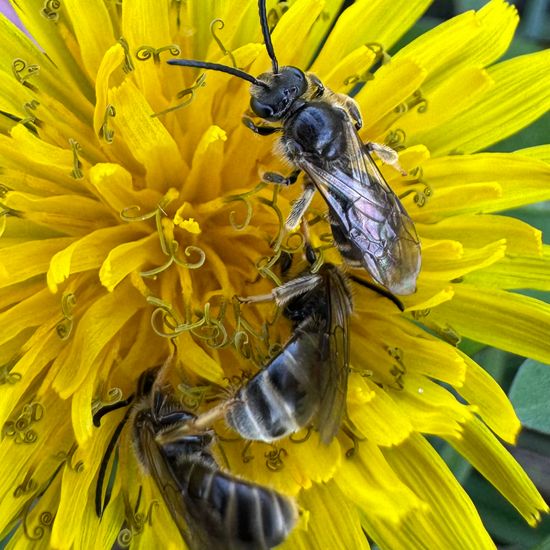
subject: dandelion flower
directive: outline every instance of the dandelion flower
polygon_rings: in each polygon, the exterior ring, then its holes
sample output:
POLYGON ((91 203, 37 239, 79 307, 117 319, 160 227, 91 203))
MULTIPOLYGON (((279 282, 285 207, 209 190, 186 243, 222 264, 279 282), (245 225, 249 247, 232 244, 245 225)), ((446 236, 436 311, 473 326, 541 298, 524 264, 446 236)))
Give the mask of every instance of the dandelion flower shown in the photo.
MULTIPOLYGON (((211 60, 259 74, 271 66, 261 39, 256 2, 52 0, 11 2, 32 40, 5 18, 0 18, 2 89, 0 96, 0 185, 2 262, 0 266, 0 393, 2 486, 0 492, 2 532, 11 536, 10 548, 35 541, 46 548, 110 548, 116 543, 146 548, 183 543, 152 479, 140 471, 126 427, 110 459, 109 501, 99 519, 95 506, 99 470, 124 411, 111 412, 94 427, 93 411, 131 395, 141 373, 169 357, 171 336, 177 347, 171 376, 183 402, 200 401, 202 388, 225 388, 261 366, 290 332, 284 318, 271 323, 272 305, 233 306, 232 296, 268 293, 278 278, 273 251, 301 253, 300 237, 280 233, 281 225, 300 186, 280 190, 259 183, 263 170, 287 171, 273 152, 273 140, 254 135, 240 123, 249 100, 246 82, 223 74, 170 67, 165 61, 174 57, 211 60)), ((429 1, 357 1, 335 21, 342 0, 298 0, 268 5, 275 49, 280 62, 309 69, 335 92, 355 92, 364 120, 362 140, 384 142, 399 151, 406 178, 385 165, 380 168, 415 222, 422 243, 423 263, 416 294, 404 298, 405 312, 377 293, 357 285, 350 338, 352 362, 347 405, 350 426, 324 447, 315 435, 280 442, 276 447, 230 440, 220 442, 232 472, 296 497, 303 517, 287 541, 288 548, 368 548, 363 531, 382 548, 490 548, 494 546, 469 498, 426 439, 430 434, 445 439, 503 494, 533 526, 548 509, 529 479, 500 442, 514 443, 521 425, 506 397, 489 375, 454 346, 460 336, 550 363, 550 306, 512 291, 524 288, 550 290, 550 252, 536 228, 496 212, 550 198, 550 148, 544 145, 508 154, 479 152, 539 118, 550 106, 549 50, 498 63, 510 43, 518 21, 516 10, 501 0, 490 0, 480 11, 464 13, 426 33, 389 58, 386 53, 427 8, 429 1)), ((334 263, 341 260, 327 245, 323 203, 316 198, 308 215, 314 244, 334 263)))

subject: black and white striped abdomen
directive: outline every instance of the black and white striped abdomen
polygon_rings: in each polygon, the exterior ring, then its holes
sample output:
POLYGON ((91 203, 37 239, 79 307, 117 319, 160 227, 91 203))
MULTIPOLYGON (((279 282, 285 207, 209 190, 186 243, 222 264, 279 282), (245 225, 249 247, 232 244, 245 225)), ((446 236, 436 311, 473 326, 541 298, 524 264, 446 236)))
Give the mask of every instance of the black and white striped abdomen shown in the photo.
POLYGON ((309 423, 319 407, 319 394, 317 381, 318 373, 321 363, 320 336, 313 332, 297 331, 294 337, 287 343, 283 349, 266 367, 237 392, 235 402, 226 415, 226 422, 245 439, 270 442, 298 431, 309 423))
POLYGON ((197 462, 187 462, 183 468, 187 469, 185 478, 181 480, 181 488, 189 513, 217 544, 215 548, 210 548, 205 550, 266 550, 281 544, 293 528, 297 518, 297 510, 293 501, 268 488, 244 481, 197 462))

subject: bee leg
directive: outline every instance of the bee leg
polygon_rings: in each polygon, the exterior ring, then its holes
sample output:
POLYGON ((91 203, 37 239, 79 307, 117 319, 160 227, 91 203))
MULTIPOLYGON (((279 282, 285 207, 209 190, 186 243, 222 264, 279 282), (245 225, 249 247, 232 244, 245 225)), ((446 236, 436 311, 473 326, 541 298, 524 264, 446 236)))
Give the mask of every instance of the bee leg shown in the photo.
POLYGON ((352 98, 344 94, 338 94, 341 98, 345 108, 348 112, 352 119, 355 127, 357 131, 361 129, 363 124, 362 118, 359 107, 356 101, 352 98))
POLYGON ((156 434, 155 439, 159 445, 168 445, 179 441, 184 438, 197 435, 202 435, 210 429, 213 423, 222 418, 231 407, 235 404, 236 400, 231 398, 216 406, 194 418, 185 422, 179 422, 172 427, 156 434))
POLYGON ((282 131, 282 127, 260 126, 255 124, 252 119, 246 116, 243 116, 242 119, 243 124, 248 128, 259 135, 266 136, 271 135, 277 132, 282 131))
POLYGON ((300 173, 300 170, 294 170, 287 178, 282 175, 274 172, 265 172, 262 177, 263 181, 270 183, 274 183, 274 184, 287 186, 295 183, 300 173))
POLYGON ((405 177, 408 173, 399 165, 398 158, 398 154, 395 150, 388 146, 380 143, 369 142, 365 144, 365 148, 368 153, 374 153, 386 164, 393 166, 397 170, 405 177))
POLYGON ((285 226, 288 231, 293 230, 299 223, 309 206, 315 193, 315 186, 309 181, 304 187, 303 193, 300 197, 294 204, 286 220, 285 226))
POLYGON ((310 73, 307 75, 312 84, 316 87, 316 89, 312 96, 312 100, 322 96, 324 94, 325 88, 325 87, 320 79, 316 76, 310 73))
POLYGON ((271 293, 266 294, 251 296, 235 296, 235 299, 239 302, 244 304, 253 303, 258 303, 274 301, 274 295, 271 293))
POLYGON ((320 275, 316 274, 308 274, 296 278, 286 282, 280 286, 273 289, 271 293, 253 296, 243 297, 236 297, 241 303, 254 303, 274 301, 279 307, 283 306, 296 296, 303 294, 319 285, 322 279, 320 275))

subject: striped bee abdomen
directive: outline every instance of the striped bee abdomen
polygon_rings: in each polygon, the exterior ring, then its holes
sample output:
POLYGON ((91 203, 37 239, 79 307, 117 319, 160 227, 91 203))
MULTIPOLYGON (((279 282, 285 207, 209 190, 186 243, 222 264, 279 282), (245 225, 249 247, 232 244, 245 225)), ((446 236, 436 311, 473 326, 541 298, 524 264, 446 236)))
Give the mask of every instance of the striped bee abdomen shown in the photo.
MULTIPOLYGON (((131 422, 134 451, 143 471, 152 476, 174 522, 189 550, 268 550, 282 543, 294 527, 297 517, 297 507, 292 500, 266 487, 245 481, 221 470, 211 450, 214 435, 212 431, 196 426, 197 416, 182 407, 180 402, 164 388, 156 387, 155 377, 159 369, 145 371, 139 378, 137 398, 123 420, 131 422)), ((99 518, 108 502, 102 499, 103 490, 99 480, 96 492, 96 510, 99 518)))
POLYGON ((180 465, 180 470, 188 469, 181 487, 187 501, 190 515, 209 533, 210 537, 218 542, 215 550, 265 550, 275 547, 284 541, 294 526, 297 516, 296 507, 292 501, 265 487, 249 483, 197 462, 188 462, 180 465))
POLYGON ((270 442, 296 432, 310 422, 317 411, 319 404, 319 397, 315 381, 317 372, 322 363, 319 333, 297 330, 294 336, 277 356, 259 373, 237 392, 235 402, 226 415, 226 422, 245 439, 258 440, 270 442))

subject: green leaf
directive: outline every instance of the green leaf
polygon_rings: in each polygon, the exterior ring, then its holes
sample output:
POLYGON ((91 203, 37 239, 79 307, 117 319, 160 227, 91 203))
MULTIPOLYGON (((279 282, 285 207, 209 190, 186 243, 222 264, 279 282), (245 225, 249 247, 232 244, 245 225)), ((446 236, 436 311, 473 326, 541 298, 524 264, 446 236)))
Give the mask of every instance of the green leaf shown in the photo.
POLYGON ((485 344, 463 337, 459 343, 457 347, 463 352, 467 355, 471 357, 485 348, 487 344, 485 344))
POLYGON ((549 536, 542 541, 535 547, 531 550, 550 550, 550 536, 549 536))
POLYGON ((524 358, 499 349, 487 346, 473 356, 473 359, 487 371, 495 381, 497 381, 502 388, 507 391, 515 377, 517 369, 524 358))
POLYGON ((518 371, 511 387, 509 396, 514 407, 523 425, 528 428, 550 435, 550 366, 531 359, 526 359, 523 363, 518 371))

